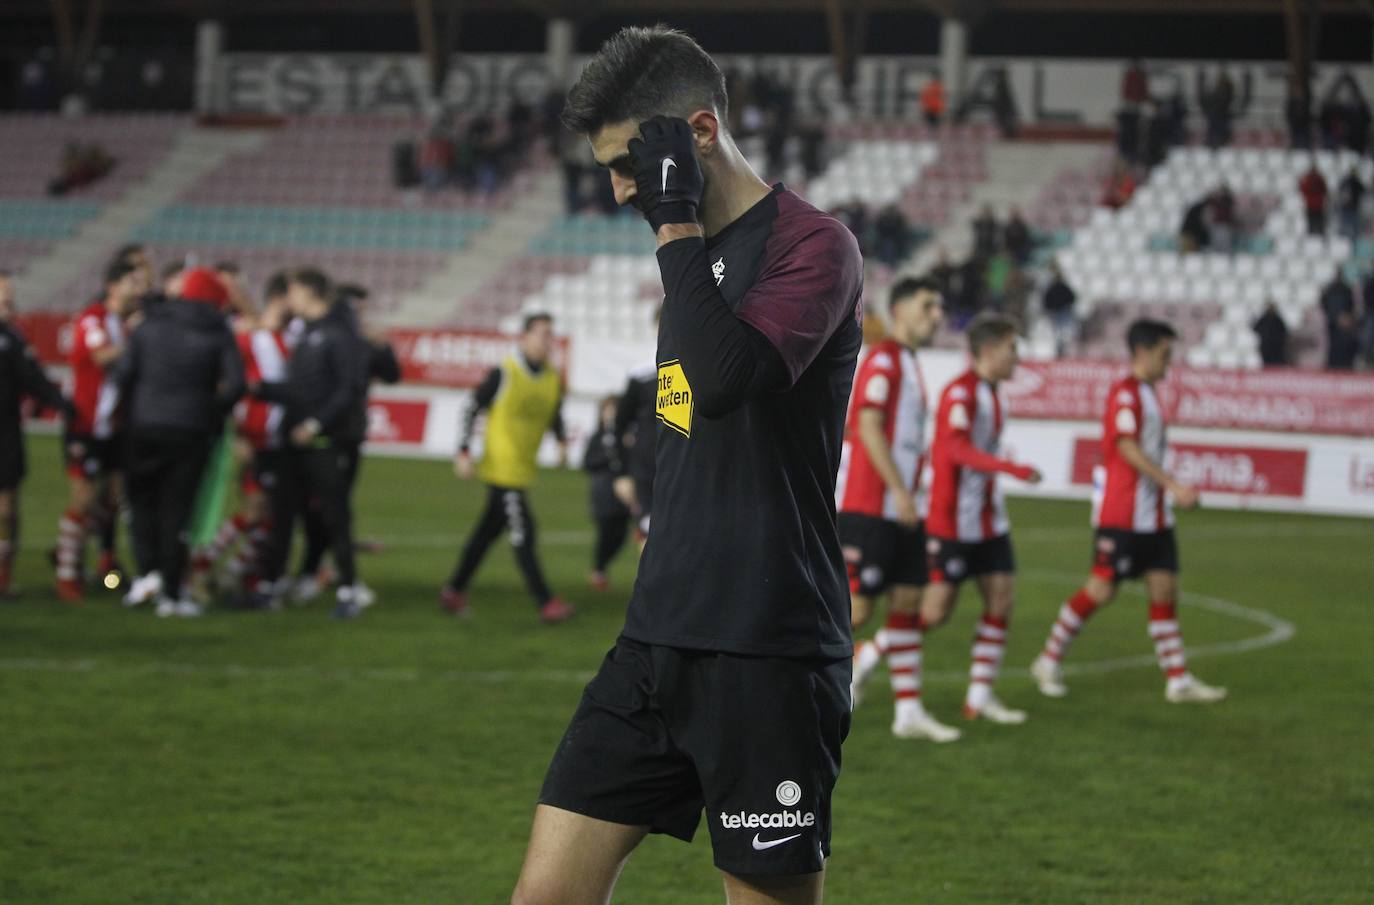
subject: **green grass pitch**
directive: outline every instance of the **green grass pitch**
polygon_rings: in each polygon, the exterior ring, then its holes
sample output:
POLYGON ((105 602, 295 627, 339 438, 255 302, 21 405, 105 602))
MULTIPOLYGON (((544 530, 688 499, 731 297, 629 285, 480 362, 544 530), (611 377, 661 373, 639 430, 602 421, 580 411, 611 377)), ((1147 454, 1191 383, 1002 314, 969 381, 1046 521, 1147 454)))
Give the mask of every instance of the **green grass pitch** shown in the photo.
MULTIPOLYGON (((515 880, 541 776, 586 680, 619 629, 635 564, 627 552, 614 567, 615 590, 598 595, 584 585, 591 541, 583 476, 544 473, 534 494, 544 561, 555 588, 581 609, 570 625, 540 626, 504 545, 495 548, 471 591, 475 615, 463 623, 439 614, 433 598, 482 499, 479 486, 453 480, 447 463, 376 459, 366 462, 358 500, 359 536, 383 539, 388 549, 359 561, 381 601, 353 624, 330 621, 325 603, 268 615, 213 611, 200 621, 159 620, 97 593, 79 610, 55 602, 44 557, 65 495, 52 438, 32 439, 17 601, 0 605, 0 904, 502 903, 515 880)), ((836 903, 1353 903, 1374 901, 1374 666, 1374 525, 1370 521, 1199 510, 1180 519, 1185 593, 1181 616, 1196 673, 1231 690, 1231 699, 1213 709, 1167 706, 1147 639, 1143 597, 1130 591, 1090 624, 1072 651, 1071 695, 1060 702, 1040 698, 1025 673, 1061 601, 1083 576, 1089 552, 1086 504, 1016 500, 1011 505, 1022 578, 1001 696, 1032 714, 1025 727, 971 726, 962 741, 942 747, 892 739, 885 671, 875 676, 844 751, 826 899, 836 903)), ((614 901, 647 905, 722 901, 704 827, 693 845, 651 836, 632 859, 614 901)), ((927 636, 928 707, 952 722, 961 699, 976 602, 966 598, 951 625, 927 636)))

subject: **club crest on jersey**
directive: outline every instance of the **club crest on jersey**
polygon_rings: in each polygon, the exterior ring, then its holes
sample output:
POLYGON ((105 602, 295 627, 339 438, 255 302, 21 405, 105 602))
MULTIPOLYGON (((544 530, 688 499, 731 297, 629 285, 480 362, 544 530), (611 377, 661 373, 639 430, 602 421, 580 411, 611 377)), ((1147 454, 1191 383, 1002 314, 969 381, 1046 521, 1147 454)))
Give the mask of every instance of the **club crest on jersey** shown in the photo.
POLYGON ((725 273, 725 264, 722 257, 710 266, 717 286, 722 283, 725 273))
POLYGON ((693 409, 693 400, 692 391, 679 361, 675 360, 659 363, 657 374, 656 415, 658 420, 684 436, 690 437, 693 409))

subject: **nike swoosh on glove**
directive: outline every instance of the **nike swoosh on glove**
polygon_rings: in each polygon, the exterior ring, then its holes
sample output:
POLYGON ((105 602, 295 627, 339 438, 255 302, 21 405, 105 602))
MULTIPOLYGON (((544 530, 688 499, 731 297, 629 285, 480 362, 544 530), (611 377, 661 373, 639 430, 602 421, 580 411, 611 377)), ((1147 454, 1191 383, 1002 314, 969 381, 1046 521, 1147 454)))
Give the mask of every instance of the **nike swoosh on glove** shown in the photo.
POLYGON ((627 150, 631 160, 636 182, 635 204, 656 232, 664 224, 698 223, 697 211, 704 189, 704 179, 696 156, 694 136, 690 125, 683 119, 657 116, 640 124, 640 138, 629 139, 627 150))

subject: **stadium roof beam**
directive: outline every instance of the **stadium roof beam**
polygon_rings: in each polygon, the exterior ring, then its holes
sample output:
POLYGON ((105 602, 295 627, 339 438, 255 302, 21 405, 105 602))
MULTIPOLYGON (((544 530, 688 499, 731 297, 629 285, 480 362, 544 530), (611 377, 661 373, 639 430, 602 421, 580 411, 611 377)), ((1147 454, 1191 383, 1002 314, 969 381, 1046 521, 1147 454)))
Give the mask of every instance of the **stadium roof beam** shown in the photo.
MULTIPOLYGON (((824 11, 829 0, 464 0, 464 11, 509 10, 514 6, 540 13, 581 18, 596 14, 631 11, 661 13, 727 11, 824 11)), ((117 5, 119 15, 167 14, 199 18, 229 19, 235 16, 261 16, 313 13, 409 12, 416 0, 122 0, 117 5)), ((1171 14, 1284 14, 1288 0, 1143 0, 979 0, 991 10, 1038 12, 1099 12, 1171 14)), ((868 12, 910 11, 920 7, 945 17, 962 5, 964 0, 862 0, 868 12)), ((48 14, 55 5, 72 0, 3 0, 0 4, 0 18, 30 17, 48 14)), ((1370 13, 1370 0, 1322 0, 1323 13, 1370 13)))

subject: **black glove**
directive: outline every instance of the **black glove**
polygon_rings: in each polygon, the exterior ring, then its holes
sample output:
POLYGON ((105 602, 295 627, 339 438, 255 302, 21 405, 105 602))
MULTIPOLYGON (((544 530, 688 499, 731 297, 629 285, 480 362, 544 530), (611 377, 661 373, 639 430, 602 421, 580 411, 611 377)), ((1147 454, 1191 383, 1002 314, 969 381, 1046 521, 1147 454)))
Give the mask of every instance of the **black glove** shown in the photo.
POLYGON ((697 224, 697 210, 704 188, 704 179, 695 152, 694 136, 690 125, 682 119, 657 116, 640 124, 641 138, 630 138, 627 148, 634 171, 637 191, 634 203, 656 232, 664 224, 697 224))

